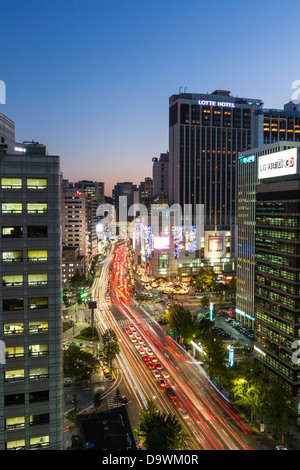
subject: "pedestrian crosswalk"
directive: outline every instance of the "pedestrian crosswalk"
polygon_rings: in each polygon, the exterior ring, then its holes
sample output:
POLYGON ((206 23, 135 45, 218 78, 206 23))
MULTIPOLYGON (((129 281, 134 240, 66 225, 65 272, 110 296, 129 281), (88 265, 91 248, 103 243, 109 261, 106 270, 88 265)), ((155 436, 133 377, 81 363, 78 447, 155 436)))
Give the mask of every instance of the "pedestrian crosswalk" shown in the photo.
POLYGON ((114 400, 114 394, 111 393, 108 397, 106 397, 107 404, 109 408, 110 409, 116 407, 116 404, 114 400))
MULTIPOLYGON (((153 324, 157 322, 152 318, 145 318, 139 321, 134 320, 134 325, 140 325, 144 323, 147 324, 153 324)), ((118 325, 122 328, 130 327, 128 326, 132 325, 132 323, 129 319, 124 319, 120 320, 117 320, 118 325)))

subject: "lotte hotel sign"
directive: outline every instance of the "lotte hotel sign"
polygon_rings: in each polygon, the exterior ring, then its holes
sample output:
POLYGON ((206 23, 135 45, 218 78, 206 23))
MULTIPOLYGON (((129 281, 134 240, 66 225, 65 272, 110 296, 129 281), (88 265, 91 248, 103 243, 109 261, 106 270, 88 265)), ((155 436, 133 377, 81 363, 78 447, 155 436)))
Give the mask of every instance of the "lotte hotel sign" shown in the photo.
POLYGON ((213 106, 213 107, 217 106, 222 107, 235 108, 235 104, 231 102, 216 101, 204 100, 198 100, 198 104, 200 105, 209 106, 213 106))

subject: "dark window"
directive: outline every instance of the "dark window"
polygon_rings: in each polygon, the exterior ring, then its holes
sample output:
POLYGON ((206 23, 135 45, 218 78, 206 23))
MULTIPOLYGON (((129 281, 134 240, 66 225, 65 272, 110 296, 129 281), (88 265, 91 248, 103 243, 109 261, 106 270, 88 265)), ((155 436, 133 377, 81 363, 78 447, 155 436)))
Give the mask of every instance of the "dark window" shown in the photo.
POLYGON ((189 105, 187 104, 181 104, 180 108, 181 110, 181 124, 189 124, 189 105))
POLYGON ((43 424, 48 424, 49 422, 49 414, 47 413, 44 414, 34 415, 30 417, 30 426, 38 425, 43 424))
POLYGON ((3 302, 3 310, 5 311, 18 310, 22 310, 23 308, 23 299, 19 299, 4 299, 3 302))
POLYGON ((177 123, 178 117, 177 119, 178 108, 177 103, 170 108, 169 113, 169 123, 170 127, 177 123))
POLYGON ((34 392, 30 393, 29 397, 29 401, 30 403, 44 401, 48 401, 49 399, 49 392, 48 390, 46 391, 42 391, 34 392))
POLYGON ((48 308, 48 298, 46 297, 42 297, 44 298, 29 298, 28 303, 29 310, 30 309, 39 309, 48 308))
POLYGON ((28 226, 27 229, 27 234, 28 238, 42 238, 47 237, 47 226, 28 226))
POLYGON ((19 394, 7 395, 4 397, 4 402, 5 406, 13 405, 18 404, 24 404, 25 402, 25 394, 21 394, 23 393, 19 394))

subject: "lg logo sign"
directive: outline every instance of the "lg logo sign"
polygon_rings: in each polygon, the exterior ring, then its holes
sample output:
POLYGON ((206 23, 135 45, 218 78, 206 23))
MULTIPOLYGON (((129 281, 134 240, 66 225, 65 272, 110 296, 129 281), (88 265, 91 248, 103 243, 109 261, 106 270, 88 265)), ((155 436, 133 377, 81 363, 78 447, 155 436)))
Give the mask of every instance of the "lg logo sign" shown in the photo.
POLYGON ((0 80, 0 104, 6 104, 6 86, 4 81, 0 80))

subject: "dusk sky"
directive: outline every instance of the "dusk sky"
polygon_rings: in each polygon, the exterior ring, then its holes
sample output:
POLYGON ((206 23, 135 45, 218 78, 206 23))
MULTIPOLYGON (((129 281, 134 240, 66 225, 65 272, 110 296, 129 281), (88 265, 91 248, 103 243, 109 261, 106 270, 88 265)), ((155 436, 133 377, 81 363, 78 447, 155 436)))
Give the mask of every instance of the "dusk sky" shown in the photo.
POLYGON ((231 90, 232 95, 263 99, 265 107, 280 108, 292 98, 292 82, 300 79, 299 52, 299 29, 300 5, 298 0, 283 1, 255 0, 248 2, 235 1, 169 0, 11 0, 1 2, 0 80, 6 83, 6 105, 0 104, 0 111, 16 123, 16 141, 33 140, 46 144, 49 154, 61 155, 61 166, 64 178, 72 180, 89 179, 106 182, 106 195, 111 196, 112 185, 121 181, 132 181, 138 184, 147 176, 152 176, 152 159, 168 149, 168 115, 169 97, 186 88, 187 92, 211 92, 218 88, 231 90))

